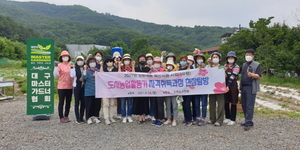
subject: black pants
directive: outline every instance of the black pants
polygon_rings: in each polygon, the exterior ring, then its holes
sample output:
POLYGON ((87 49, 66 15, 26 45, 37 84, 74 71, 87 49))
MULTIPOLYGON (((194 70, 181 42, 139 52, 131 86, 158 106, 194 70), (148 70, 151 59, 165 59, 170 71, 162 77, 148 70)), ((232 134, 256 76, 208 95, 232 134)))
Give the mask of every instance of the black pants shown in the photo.
POLYGON ((119 98, 117 98, 117 114, 121 115, 119 114, 121 114, 121 99, 119 98))
POLYGON ((84 88, 76 88, 75 86, 74 91, 75 104, 74 109, 77 122, 78 121, 83 121, 85 107, 84 94, 84 88))
POLYGON ((59 102, 58 107, 58 112, 60 119, 65 118, 63 117, 68 117, 70 110, 70 106, 72 98, 72 89, 58 89, 59 102), (65 112, 63 115, 63 108, 65 100, 66 100, 65 108, 65 112))
POLYGON ((229 103, 225 102, 225 115, 226 119, 230 119, 232 121, 236 121, 236 118, 237 108, 236 104, 229 103))
POLYGON ((166 98, 162 97, 156 97, 154 100, 154 115, 155 119, 162 120, 164 119, 164 99, 166 98))
POLYGON ((87 96, 83 99, 85 99, 86 113, 86 120, 89 120, 87 119, 93 116, 95 117, 99 117, 99 115, 101 107, 101 98, 95 98, 95 96, 87 96))

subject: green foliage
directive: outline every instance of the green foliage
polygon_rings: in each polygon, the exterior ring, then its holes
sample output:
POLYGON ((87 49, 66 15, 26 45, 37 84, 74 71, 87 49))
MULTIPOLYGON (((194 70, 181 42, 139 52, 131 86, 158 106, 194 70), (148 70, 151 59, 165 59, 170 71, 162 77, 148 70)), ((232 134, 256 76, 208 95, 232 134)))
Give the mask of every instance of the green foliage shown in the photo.
POLYGON ((18 59, 26 59, 26 46, 24 44, 17 42, 13 42, 10 40, 9 39, 0 37, 0 58, 6 58, 15 60, 18 59))
POLYGON ((282 24, 276 23, 272 25, 269 25, 274 17, 270 17, 266 19, 261 17, 257 22, 250 21, 249 25, 252 29, 243 30, 228 39, 228 43, 221 45, 221 48, 219 50, 225 57, 228 51, 236 51, 238 59, 237 63, 241 65, 244 61, 244 54, 245 50, 251 48, 255 50, 255 60, 261 63, 262 69, 269 74, 269 69, 276 69, 280 72, 285 73, 285 72, 296 71, 299 75, 300 71, 300 66, 299 62, 300 54, 300 27, 295 27, 289 28, 286 24, 282 24))
POLYGON ((24 26, 17 23, 10 18, 2 15, 0 13, 0 37, 5 37, 13 41, 17 41, 25 43, 28 38, 38 38, 41 36, 30 28, 24 26))

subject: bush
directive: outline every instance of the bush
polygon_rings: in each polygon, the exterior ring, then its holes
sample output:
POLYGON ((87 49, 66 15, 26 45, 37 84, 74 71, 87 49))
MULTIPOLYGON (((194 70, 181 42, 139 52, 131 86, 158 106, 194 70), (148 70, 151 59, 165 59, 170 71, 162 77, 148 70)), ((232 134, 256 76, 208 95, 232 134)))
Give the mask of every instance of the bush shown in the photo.
POLYGON ((26 68, 27 66, 27 60, 22 60, 21 62, 21 66, 22 68, 26 68))

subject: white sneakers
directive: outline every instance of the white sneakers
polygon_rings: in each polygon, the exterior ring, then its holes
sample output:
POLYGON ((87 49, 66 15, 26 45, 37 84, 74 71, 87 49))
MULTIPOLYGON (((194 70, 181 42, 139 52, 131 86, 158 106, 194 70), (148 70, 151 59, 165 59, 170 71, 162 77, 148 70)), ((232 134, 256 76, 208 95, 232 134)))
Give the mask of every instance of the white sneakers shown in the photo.
POLYGON ((109 118, 109 120, 113 123, 117 122, 112 118, 114 117, 109 118))
POLYGON ((151 120, 154 121, 156 120, 155 117, 151 117, 151 120))
POLYGON ((97 117, 94 117, 94 118, 93 122, 97 123, 97 124, 101 122, 97 117))
POLYGON ((174 121, 173 119, 172 126, 176 126, 177 124, 175 120, 174 121))
POLYGON ((110 125, 111 123, 109 119, 105 119, 105 121, 106 125, 110 125))
POLYGON ((131 117, 127 117, 129 123, 130 121, 130 123, 133 122, 132 118, 131 117))
POLYGON ((228 125, 234 125, 235 123, 235 122, 229 119, 226 119, 222 122, 225 123, 228 125))
POLYGON ((122 123, 126 123, 127 122, 127 118, 125 116, 122 121, 122 123))
POLYGON ((233 121, 229 121, 227 125, 234 125, 236 123, 233 121))
POLYGON ((225 123, 226 123, 226 124, 231 121, 230 119, 226 119, 222 122, 225 123))
POLYGON ((92 124, 93 122, 92 118, 89 118, 87 121, 88 124, 92 124))
POLYGON ((168 120, 164 122, 165 125, 169 125, 167 124, 171 123, 171 120, 168 119, 168 120))

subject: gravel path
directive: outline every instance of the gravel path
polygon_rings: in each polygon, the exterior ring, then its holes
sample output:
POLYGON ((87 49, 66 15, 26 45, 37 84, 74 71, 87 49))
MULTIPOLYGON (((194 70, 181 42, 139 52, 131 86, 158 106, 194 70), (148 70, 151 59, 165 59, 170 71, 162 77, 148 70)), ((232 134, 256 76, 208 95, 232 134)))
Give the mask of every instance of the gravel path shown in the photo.
MULTIPOLYGON (((140 125, 135 122, 123 124, 119 122, 109 126, 104 124, 102 119, 102 123, 89 125, 85 124, 77 125, 74 120, 74 116, 73 107, 71 107, 70 118, 73 121, 69 123, 59 123, 56 107, 50 121, 32 121, 32 116, 26 116, 26 101, 22 99, 11 101, 0 101, 0 150, 10 149, 95 149, 300 149, 300 118, 295 118, 289 119, 285 118, 255 117, 254 122, 256 126, 249 131, 245 131, 240 125, 215 127, 211 125, 206 125, 201 127, 197 126, 193 126, 187 127, 182 124, 175 127, 168 126, 156 127, 150 125, 150 121, 140 125)), ((238 118, 237 123, 241 123, 244 119, 238 118)), ((182 118, 182 112, 179 116, 182 118)))

